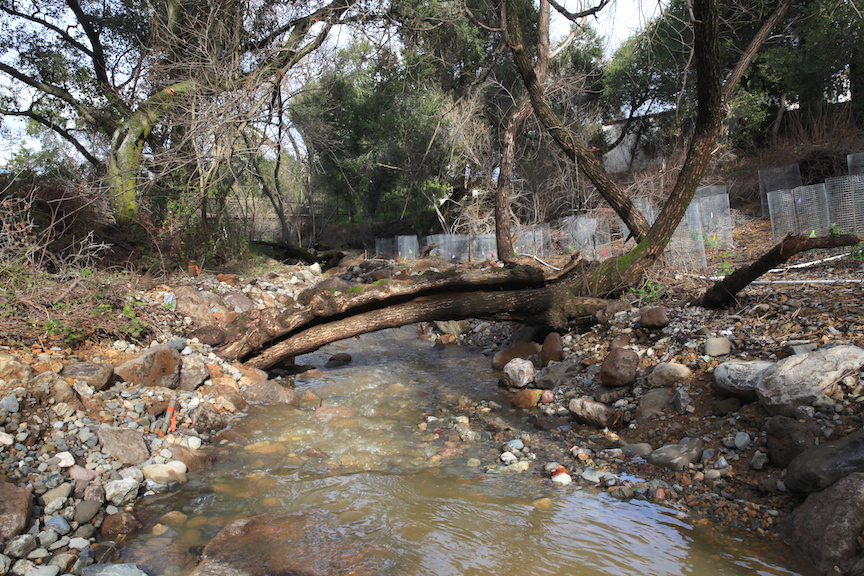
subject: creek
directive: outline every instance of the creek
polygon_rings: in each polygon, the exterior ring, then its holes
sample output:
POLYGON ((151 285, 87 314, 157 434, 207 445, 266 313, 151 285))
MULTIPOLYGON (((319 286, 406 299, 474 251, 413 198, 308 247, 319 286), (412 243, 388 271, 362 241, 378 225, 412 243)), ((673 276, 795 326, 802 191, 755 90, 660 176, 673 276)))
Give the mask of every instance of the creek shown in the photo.
MULTIPOLYGON (((547 462, 537 459, 529 472, 509 475, 487 474, 485 468, 500 464, 501 441, 486 434, 476 442, 461 442, 449 424, 462 405, 494 402, 503 406, 486 413, 515 438, 524 430, 528 447, 541 440, 509 406, 484 355, 455 347, 436 351, 428 341, 416 340, 416 329, 405 327, 337 343, 297 361, 322 366, 334 352, 350 352, 353 363, 326 371, 326 377, 297 383, 322 397, 323 409, 312 411, 285 406, 252 406, 231 427, 249 443, 220 448, 218 462, 177 491, 148 498, 136 508, 145 521, 145 529, 123 547, 124 561, 136 563, 150 575, 181 575, 193 568, 199 552, 229 521, 267 512, 287 512, 313 518, 295 544, 258 541, 245 544, 243 554, 282 557, 280 572, 293 574, 293 555, 333 554, 334 543, 364 557, 353 573, 410 576, 600 574, 682 575, 813 574, 802 559, 776 540, 762 540, 709 525, 696 525, 670 508, 646 500, 617 501, 604 492, 578 486, 554 487, 547 477, 536 473, 547 462), (168 511, 180 511, 179 521, 158 523, 168 511)), ((310 573, 347 573, 346 565, 324 557, 295 570, 310 573)), ((472 420, 472 430, 484 431, 472 420)))

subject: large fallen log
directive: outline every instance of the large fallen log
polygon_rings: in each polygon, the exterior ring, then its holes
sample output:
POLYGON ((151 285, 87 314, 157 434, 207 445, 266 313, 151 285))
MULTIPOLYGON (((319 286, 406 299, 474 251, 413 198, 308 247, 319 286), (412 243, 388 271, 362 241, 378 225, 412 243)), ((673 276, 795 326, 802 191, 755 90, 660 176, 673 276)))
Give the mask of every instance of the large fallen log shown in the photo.
POLYGON ((230 326, 225 343, 219 350, 220 355, 229 359, 243 359, 271 344, 285 339, 290 335, 317 325, 380 309, 407 303, 418 298, 447 294, 530 289, 544 287, 546 280, 540 270, 530 266, 517 266, 509 268, 457 272, 429 273, 407 279, 386 279, 370 285, 361 285, 344 292, 314 288, 306 291, 299 296, 296 302, 283 308, 272 308, 250 311, 241 315, 230 326))
POLYGON ((807 250, 819 248, 832 248, 855 245, 861 242, 861 238, 851 234, 833 234, 826 236, 814 238, 789 234, 778 244, 750 265, 740 268, 716 283, 697 299, 693 303, 702 307, 715 309, 728 307, 736 301, 737 294, 751 283, 770 270, 786 262, 794 255, 807 250))

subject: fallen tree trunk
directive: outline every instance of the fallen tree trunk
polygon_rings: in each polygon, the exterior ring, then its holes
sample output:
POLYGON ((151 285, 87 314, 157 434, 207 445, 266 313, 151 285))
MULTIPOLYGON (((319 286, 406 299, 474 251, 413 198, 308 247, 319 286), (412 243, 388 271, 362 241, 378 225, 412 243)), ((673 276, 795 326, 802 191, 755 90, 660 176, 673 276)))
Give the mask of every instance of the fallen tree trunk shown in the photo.
POLYGON ((510 268, 425 274, 408 280, 386 279, 371 285, 359 286, 343 292, 314 289, 303 292, 294 304, 278 309, 253 310, 241 315, 230 325, 225 344, 219 350, 220 355, 228 359, 244 359, 271 343, 283 340, 290 335, 320 324, 409 302, 418 298, 464 293, 530 289, 544 287, 546 280, 538 269, 530 266, 517 266, 510 268))
POLYGON ((833 248, 854 245, 861 242, 861 237, 849 234, 839 234, 813 238, 789 234, 778 244, 750 265, 740 268, 716 283, 697 299, 693 303, 702 307, 715 309, 727 307, 735 302, 737 294, 747 286, 761 276, 777 266, 786 262, 794 255, 807 250, 818 248, 833 248))
POLYGON ((313 351, 328 343, 361 334, 423 321, 477 318, 506 321, 514 321, 563 329, 571 322, 591 320, 608 302, 602 299, 574 296, 564 287, 543 288, 497 292, 480 292, 420 297, 406 303, 384 306, 375 310, 354 315, 299 331, 272 345, 256 356, 246 359, 248 365, 258 368, 266 368, 298 355, 313 351))

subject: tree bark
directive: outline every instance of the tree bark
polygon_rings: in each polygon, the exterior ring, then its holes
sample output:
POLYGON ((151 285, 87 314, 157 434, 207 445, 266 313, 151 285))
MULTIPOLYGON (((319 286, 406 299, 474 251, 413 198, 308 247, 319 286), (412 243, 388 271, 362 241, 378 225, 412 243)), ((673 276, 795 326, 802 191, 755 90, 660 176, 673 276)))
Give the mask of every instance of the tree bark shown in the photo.
POLYGON ((833 248, 854 245, 861 242, 861 238, 852 234, 835 235, 813 238, 789 234, 786 238, 756 261, 749 265, 738 269, 721 281, 717 282, 693 303, 702 307, 715 309, 727 307, 735 302, 737 294, 755 280, 770 270, 787 261, 794 255, 800 252, 816 248, 833 248))

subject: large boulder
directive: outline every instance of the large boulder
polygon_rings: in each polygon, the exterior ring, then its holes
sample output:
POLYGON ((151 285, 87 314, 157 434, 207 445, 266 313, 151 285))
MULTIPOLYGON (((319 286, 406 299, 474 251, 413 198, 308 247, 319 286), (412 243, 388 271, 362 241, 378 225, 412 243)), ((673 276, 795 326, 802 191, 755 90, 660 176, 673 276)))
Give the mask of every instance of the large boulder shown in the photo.
POLYGON ((30 379, 33 376, 34 372, 31 366, 21 361, 17 356, 6 353, 0 353, 0 379, 8 381, 14 379, 25 381, 30 379))
POLYGON ((763 361, 750 361, 732 360, 723 363, 716 367, 713 374, 714 380, 714 388, 720 395, 736 397, 748 402, 754 402, 759 399, 755 389, 761 375, 774 366, 775 362, 763 361))
POLYGON ((148 459, 150 455, 142 434, 138 430, 114 428, 99 428, 96 433, 102 448, 102 452, 113 457, 123 464, 136 465, 148 459))
POLYGON ((344 533, 338 529, 338 519, 332 513, 314 510, 301 513, 272 512, 233 521, 226 525, 204 548, 201 561, 188 576, 262 576, 270 574, 302 574, 306 576, 328 576, 338 574, 375 574, 381 571, 388 555, 387 551, 344 533))
POLYGON ((31 490, 24 488, 20 488, 13 484, 5 482, 0 482, 0 542, 8 540, 19 534, 27 527, 27 522, 32 511, 33 501, 31 490))
POLYGON ((779 525, 778 530, 790 546, 799 551, 823 574, 835 574, 835 566, 840 567, 839 574, 850 574, 850 568, 864 558, 857 540, 864 530, 864 473, 853 473, 825 490, 812 494, 779 525))
POLYGON ((195 287, 188 285, 175 287, 174 292, 176 299, 176 312, 181 315, 191 318, 194 324, 201 326, 206 326, 216 324, 216 319, 209 304, 195 287))
POLYGON ((809 493, 822 490, 844 477, 856 472, 864 472, 864 430, 859 430, 836 440, 809 448, 793 459, 786 469, 785 484, 788 489, 794 492, 809 493))
POLYGON ((203 402, 191 410, 188 415, 191 421, 191 427, 199 433, 208 433, 221 430, 227 426, 227 420, 217 408, 209 402, 203 402))
POLYGON ((299 405, 300 401, 300 397, 296 390, 272 380, 267 380, 251 384, 243 393, 243 396, 247 402, 253 403, 272 404, 282 404, 299 405))
POLYGON ((692 372, 687 366, 674 362, 662 362, 655 366, 651 372, 647 380, 648 384, 653 388, 668 388, 673 387, 680 383, 686 382, 692 378, 692 372))
POLYGON ((774 415, 778 414, 793 417, 798 406, 810 406, 821 395, 830 395, 835 392, 836 382, 844 376, 861 368, 864 364, 864 349, 851 345, 826 348, 806 354, 792 356, 780 361, 761 375, 755 387, 756 393, 768 412, 774 415))
POLYGON ((114 372, 124 380, 139 386, 177 388, 180 382, 181 356, 176 350, 166 345, 161 345, 150 348, 141 354, 115 368, 114 372))
POLYGON ((63 377, 83 382, 91 386, 97 391, 101 391, 108 387, 114 374, 114 370, 112 366, 103 363, 89 362, 77 362, 66 365, 63 369, 61 373, 63 377))
POLYGON ((601 365, 599 376, 600 380, 605 386, 612 387, 618 387, 630 385, 635 381, 640 358, 637 352, 633 350, 624 348, 612 348, 601 365))
POLYGON ((786 468, 797 456, 809 448, 815 446, 821 435, 820 427, 814 423, 803 422, 784 416, 778 416, 770 417, 766 422, 766 445, 769 457, 772 463, 782 468, 786 468))

